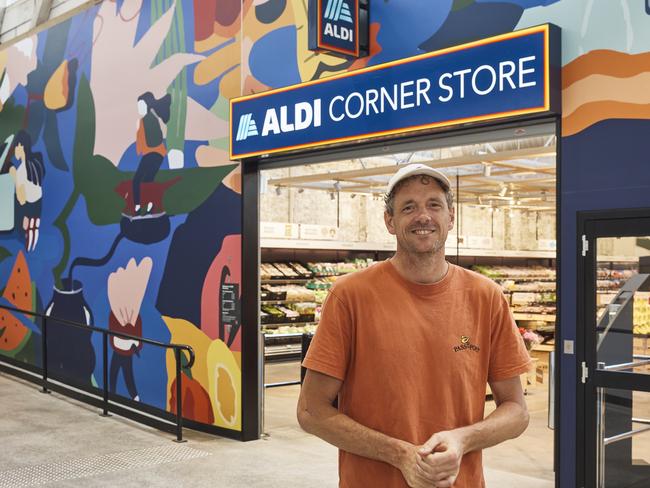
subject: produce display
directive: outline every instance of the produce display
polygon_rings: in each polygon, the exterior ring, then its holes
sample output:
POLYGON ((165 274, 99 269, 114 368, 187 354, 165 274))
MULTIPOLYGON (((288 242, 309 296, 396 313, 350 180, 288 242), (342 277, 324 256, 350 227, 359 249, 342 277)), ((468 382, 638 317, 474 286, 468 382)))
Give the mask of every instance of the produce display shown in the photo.
POLYGON ((634 297, 633 312, 634 334, 650 335, 650 292, 637 292, 634 297))
POLYGON ((478 265, 472 267, 473 270, 497 282, 502 288, 509 302, 513 313, 530 314, 537 314, 546 316, 552 321, 556 311, 556 273, 554 269, 539 266, 525 267, 501 266, 488 266, 478 265))
POLYGON ((261 303, 260 320, 266 342, 265 353, 266 357, 293 357, 300 352, 300 335, 304 333, 313 333, 316 329, 320 316, 321 308, 329 289, 338 277, 370 266, 374 261, 367 259, 357 259, 349 262, 311 262, 307 263, 285 262, 261 263, 260 268, 260 275, 262 282, 260 292, 261 303))
MULTIPOLYGON (((350 262, 310 262, 306 263, 288 262, 263 263, 260 267, 262 304, 260 314, 263 332, 270 341, 265 352, 270 355, 282 355, 285 347, 299 345, 299 334, 315 332, 320 316, 320 311, 329 289, 339 276, 373 265, 373 260, 358 259, 350 262)), ((543 342, 552 344, 554 339, 556 307, 556 269, 539 266, 498 266, 476 265, 471 268, 498 283, 502 288, 518 324, 541 335, 543 342)), ((598 304, 604 306, 610 302, 625 281, 636 273, 632 269, 615 270, 599 267, 597 274, 598 304)), ((650 293, 636 293, 634 304, 634 334, 650 334, 650 293)))

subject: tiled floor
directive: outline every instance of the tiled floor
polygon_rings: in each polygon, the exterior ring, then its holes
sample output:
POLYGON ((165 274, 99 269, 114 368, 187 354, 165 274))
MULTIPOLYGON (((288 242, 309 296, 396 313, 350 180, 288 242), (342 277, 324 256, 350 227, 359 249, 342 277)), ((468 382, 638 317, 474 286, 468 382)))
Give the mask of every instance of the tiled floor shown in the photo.
MULTIPOLYGON (((44 395, 33 385, 0 372, 0 488, 16 488, 21 486, 72 487, 211 487, 335 487, 337 483, 337 449, 302 431, 294 420, 298 386, 267 389, 265 430, 269 435, 258 441, 243 443, 185 430, 186 444, 174 444, 171 436, 116 416, 101 418, 96 409, 56 394, 44 395)), ((524 436, 484 452, 488 487, 547 488, 553 487, 552 454, 552 431, 546 428, 546 390, 536 389, 528 396, 531 413, 531 426, 524 436)), ((267 381, 276 381, 298 376, 297 364, 270 366, 267 381)))

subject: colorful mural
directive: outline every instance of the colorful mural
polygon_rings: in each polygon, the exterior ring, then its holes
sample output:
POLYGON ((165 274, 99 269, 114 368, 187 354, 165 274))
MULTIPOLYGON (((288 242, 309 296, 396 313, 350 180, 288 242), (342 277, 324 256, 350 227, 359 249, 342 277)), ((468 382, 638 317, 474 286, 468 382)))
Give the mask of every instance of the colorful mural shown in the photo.
MULTIPOLYGON (((644 132, 650 116, 647 86, 650 18, 641 3, 582 0, 440 0, 423 6, 414 0, 373 2, 370 15, 371 52, 368 57, 354 61, 307 50, 307 2, 276 0, 107 0, 39 34, 28 37, 0 51, 0 272, 3 304, 48 314, 51 371, 80 384, 97 385, 102 375, 100 336, 68 329, 56 320, 66 318, 148 338, 191 344, 198 356, 192 368, 183 367, 183 406, 188 418, 234 430, 241 429, 241 335, 247 326, 255 334, 255 324, 240 324, 239 315, 222 313, 223 300, 240 299, 241 186, 239 166, 227 160, 229 98, 323 77, 549 21, 563 28, 563 153, 584 154, 589 140, 608 141, 607 133, 628 135, 644 132)), ((173 411, 176 405, 173 355, 135 340, 111 342, 110 389, 121 396, 173 411)), ((40 360, 40 326, 29 317, 0 310, 0 353, 38 366, 40 360)), ((639 159, 633 141, 617 157, 639 159)), ((598 161, 610 153, 600 150, 588 153, 598 161)))
MULTIPOLYGON (((241 430, 241 325, 237 317, 219 313, 219 302, 224 296, 239 309, 241 211, 239 166, 227 160, 225 145, 228 123, 223 109, 228 98, 239 94, 239 81, 224 81, 224 72, 233 67, 203 63, 216 54, 223 64, 224 46, 201 44, 200 9, 190 2, 123 0, 106 2, 0 51, 0 276, 2 304, 47 315, 48 365, 51 376, 78 385, 103 387, 102 335, 63 324, 62 319, 165 342, 173 341, 191 345, 198 353, 192 369, 183 355, 183 404, 185 418, 234 430, 241 430)), ((176 409, 174 355, 138 340, 115 337, 109 342, 108 389, 114 394, 170 411, 176 409)), ((0 354, 41 367, 41 322, 27 315, 0 309, 0 354)), ((233 22, 219 10, 215 22, 233 22)), ((239 20, 227 34, 229 38, 239 34, 239 20)))

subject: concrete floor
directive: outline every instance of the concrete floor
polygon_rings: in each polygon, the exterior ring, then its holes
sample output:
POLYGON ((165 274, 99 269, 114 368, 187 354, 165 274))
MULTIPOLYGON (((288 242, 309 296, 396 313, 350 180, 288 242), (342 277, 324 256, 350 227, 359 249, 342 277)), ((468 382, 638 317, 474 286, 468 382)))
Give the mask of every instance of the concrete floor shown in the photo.
MULTIPOLYGON (((3 454, 0 458, 0 488, 16 488, 20 486, 72 487, 167 487, 172 486, 213 487, 337 487, 337 454, 335 448, 302 431, 295 420, 295 409, 298 386, 266 389, 265 430, 269 435, 258 441, 243 443, 185 430, 186 444, 172 443, 172 436, 116 416, 101 418, 96 409, 58 394, 42 395, 35 385, 0 372, 0 436, 3 454)), ((552 455, 552 431, 546 427, 546 389, 536 388, 527 396, 531 413, 531 426, 522 437, 485 451, 485 472, 488 487, 549 488, 553 486, 552 455)), ((296 364, 270 365, 267 369, 267 381, 279 381, 299 376, 296 364)))

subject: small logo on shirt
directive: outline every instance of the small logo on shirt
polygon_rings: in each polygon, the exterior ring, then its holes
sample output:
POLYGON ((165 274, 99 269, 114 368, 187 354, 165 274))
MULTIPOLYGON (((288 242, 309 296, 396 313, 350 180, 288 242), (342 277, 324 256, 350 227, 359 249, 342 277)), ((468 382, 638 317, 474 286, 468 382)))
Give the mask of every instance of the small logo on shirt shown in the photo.
POLYGON ((460 345, 453 347, 454 352, 460 352, 464 350, 468 350, 476 352, 480 352, 480 347, 474 344, 472 344, 469 336, 462 335, 460 338, 460 345))

